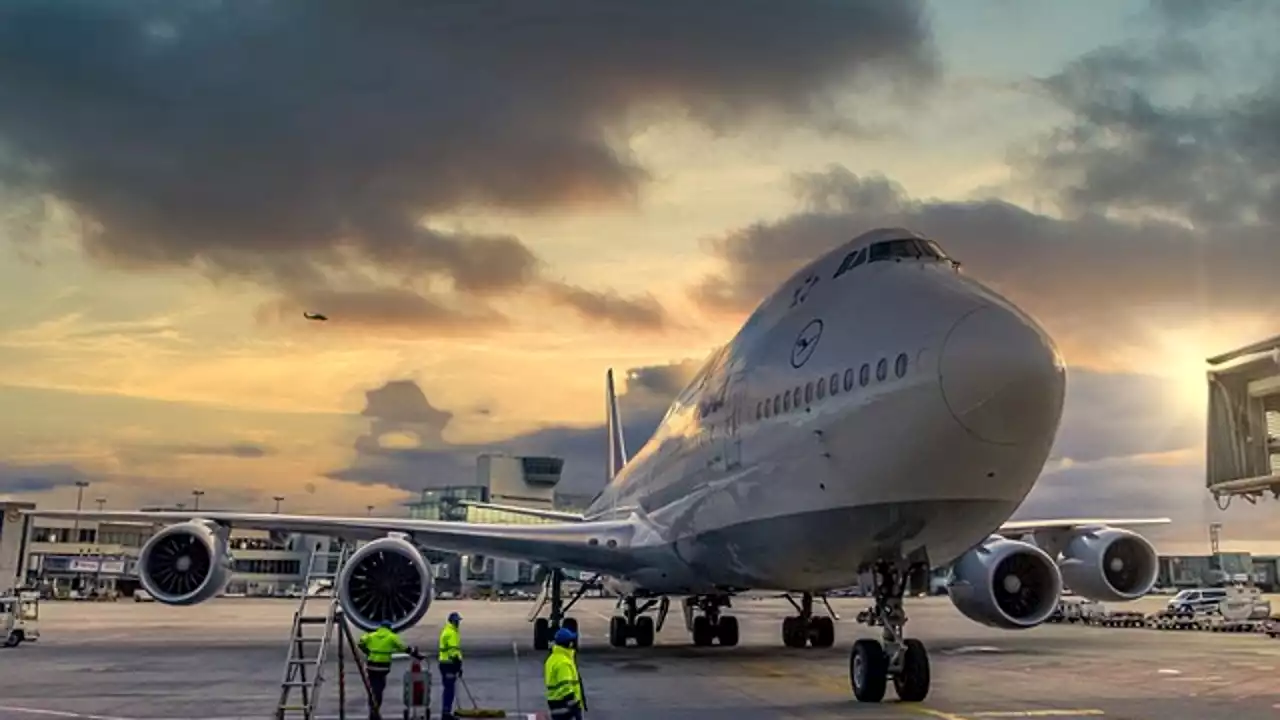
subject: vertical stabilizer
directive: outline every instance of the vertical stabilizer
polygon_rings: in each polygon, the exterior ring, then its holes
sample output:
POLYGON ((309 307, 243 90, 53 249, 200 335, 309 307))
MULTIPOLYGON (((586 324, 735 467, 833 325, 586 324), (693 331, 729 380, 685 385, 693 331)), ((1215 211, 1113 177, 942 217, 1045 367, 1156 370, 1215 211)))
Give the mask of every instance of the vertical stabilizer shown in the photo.
POLYGON ((614 384, 613 371, 609 369, 606 376, 606 406, 608 442, 607 479, 610 482, 625 465, 628 459, 614 384))

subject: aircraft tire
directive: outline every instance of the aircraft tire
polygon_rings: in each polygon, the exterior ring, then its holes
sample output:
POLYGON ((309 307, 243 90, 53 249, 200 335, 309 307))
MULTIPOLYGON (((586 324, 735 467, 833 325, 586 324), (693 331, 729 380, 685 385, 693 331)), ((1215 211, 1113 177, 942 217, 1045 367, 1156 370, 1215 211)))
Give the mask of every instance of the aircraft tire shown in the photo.
POLYGON ((782 625, 782 634, 784 646, 794 648, 804 648, 807 640, 807 634, 801 618, 795 616, 784 618, 782 625))
POLYGON ((906 702, 921 702, 925 700, 929 692, 931 680, 930 666, 927 651, 922 642, 916 639, 906 639, 904 643, 905 647, 905 653, 902 671, 893 678, 894 686, 900 700, 906 702))
POLYGON ((548 618, 536 618, 534 625, 534 648, 537 650, 545 650, 549 648, 552 635, 550 628, 550 624, 548 618))
POLYGON ((711 645, 714 638, 714 627, 707 616, 703 615, 699 615, 693 620, 692 638, 695 646, 707 646, 711 645))
POLYGON ((882 646, 877 640, 861 639, 855 642, 851 652, 850 665, 850 681, 855 698, 860 702, 877 703, 883 700, 887 688, 888 672, 888 658, 882 646))
POLYGON ((625 617, 619 616, 615 616, 610 619, 609 637, 610 645, 617 648, 625 647, 629 633, 628 624, 625 617))
POLYGON ((729 615, 722 615, 716 627, 716 633, 719 639, 720 645, 726 647, 732 647, 737 645, 739 641, 739 627, 738 620, 735 616, 729 615))
POLYGON ((835 632, 834 621, 831 617, 823 616, 819 616, 812 619, 812 625, 811 642, 813 647, 818 648, 828 648, 833 647, 835 640, 835 632))
POLYGON ((633 635, 636 639, 638 647, 652 647, 655 639, 655 626, 653 618, 648 616, 642 616, 637 618, 636 622, 633 628, 633 635))

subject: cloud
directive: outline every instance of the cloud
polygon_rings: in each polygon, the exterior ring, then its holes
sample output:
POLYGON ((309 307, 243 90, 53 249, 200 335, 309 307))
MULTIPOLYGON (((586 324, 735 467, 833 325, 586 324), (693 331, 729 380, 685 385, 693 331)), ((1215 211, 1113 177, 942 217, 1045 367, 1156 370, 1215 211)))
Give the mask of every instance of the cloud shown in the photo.
POLYGON ((42 492, 75 485, 78 481, 87 481, 89 476, 72 465, 60 463, 40 464, 13 464, 0 461, 0 494, 9 493, 29 493, 42 492))
POLYGON ((161 445, 151 449, 157 452, 178 455, 223 457, 243 459, 259 459, 275 454, 275 449, 261 444, 243 442, 220 445, 194 444, 161 445))
MULTIPOLYGON (((649 176, 624 149, 629 134, 672 112, 726 134, 760 122, 828 127, 857 122, 834 113, 836 94, 888 84, 924 87, 938 71, 921 1, 772 3, 575 1, 551 6, 512 2, 397 4, 142 2, 122 5, 14 0, 0 9, 0 56, 7 73, 0 95, 0 183, 12 193, 47 194, 74 208, 84 221, 84 249, 98 260, 129 268, 198 267, 217 277, 248 278, 279 290, 289 308, 325 299, 335 320, 350 303, 353 323, 480 329, 493 326, 459 315, 459 306, 493 320, 492 299, 544 287, 545 265, 519 238, 443 229, 421 221, 452 212, 491 207, 519 212, 634 199, 649 176)), ((657 327, 660 312, 652 298, 629 299, 549 283, 543 295, 587 317, 632 329, 657 327)))
MULTIPOLYGON (((489 443, 451 444, 443 436, 454 413, 433 407, 419 386, 411 380, 396 380, 368 392, 363 415, 370 418, 370 430, 355 441, 356 457, 349 466, 326 474, 329 478, 343 481, 396 486, 414 491, 427 487, 475 483, 475 457, 484 452, 558 456, 567 459, 558 491, 593 494, 603 487, 607 440, 604 423, 585 427, 552 426, 489 443)), ((635 453, 651 435, 675 395, 691 380, 701 362, 687 360, 666 365, 635 368, 626 371, 626 389, 618 396, 626 446, 635 453)))
POLYGON ((976 278, 996 288, 1042 320, 1063 347, 1068 360, 1093 359, 1151 340, 1141 334, 1157 325, 1177 327, 1191 323, 1235 317, 1265 317, 1280 309, 1280 300, 1271 291, 1275 267, 1280 266, 1280 245, 1267 230, 1248 228, 1204 234, 1172 221, 1112 219, 1095 213, 1067 219, 1036 213, 1002 200, 952 201, 912 199, 900 185, 880 175, 860 176, 841 166, 831 166, 823 171, 796 175, 793 179, 802 209, 777 221, 756 223, 714 239, 710 248, 724 266, 721 272, 704 278, 692 288, 692 297, 709 310, 739 314, 748 311, 800 266, 862 232, 877 226, 907 226, 932 236, 976 278))

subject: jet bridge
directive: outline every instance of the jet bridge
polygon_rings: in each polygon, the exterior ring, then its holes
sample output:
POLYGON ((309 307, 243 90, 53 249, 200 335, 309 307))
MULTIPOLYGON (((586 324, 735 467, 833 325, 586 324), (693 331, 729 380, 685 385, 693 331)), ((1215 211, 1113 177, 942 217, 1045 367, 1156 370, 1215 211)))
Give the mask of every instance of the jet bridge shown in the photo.
POLYGON ((1207 430, 1207 487, 1222 510, 1226 508, 1233 497, 1243 497, 1252 504, 1269 494, 1280 500, 1280 335, 1209 359, 1208 385, 1209 395, 1207 430))

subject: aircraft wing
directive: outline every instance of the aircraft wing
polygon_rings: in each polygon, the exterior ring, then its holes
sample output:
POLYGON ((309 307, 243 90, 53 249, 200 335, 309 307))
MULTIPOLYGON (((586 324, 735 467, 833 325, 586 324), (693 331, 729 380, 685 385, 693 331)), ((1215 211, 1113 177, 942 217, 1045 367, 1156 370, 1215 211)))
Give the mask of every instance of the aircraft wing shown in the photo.
POLYGON ((1014 521, 1005 522, 996 532, 1001 534, 1018 532, 1027 533, 1061 530, 1068 531, 1083 527, 1112 526, 1134 526, 1168 524, 1172 522, 1170 518, 1141 518, 1137 519, 1065 519, 1014 521))
POLYGON ((200 519, 231 527, 338 537, 350 540, 373 540, 397 532, 409 534, 423 547, 455 552, 481 554, 598 572, 627 572, 636 568, 634 557, 628 550, 645 529, 635 516, 621 520, 536 524, 482 524, 397 518, 308 516, 269 513, 141 511, 54 511, 30 510, 23 513, 44 518, 154 523, 165 525, 200 519))
POLYGON ((459 500, 458 504, 468 507, 491 510, 525 516, 567 522, 580 523, 585 519, 583 515, 578 513, 542 509, 466 500, 459 500))

